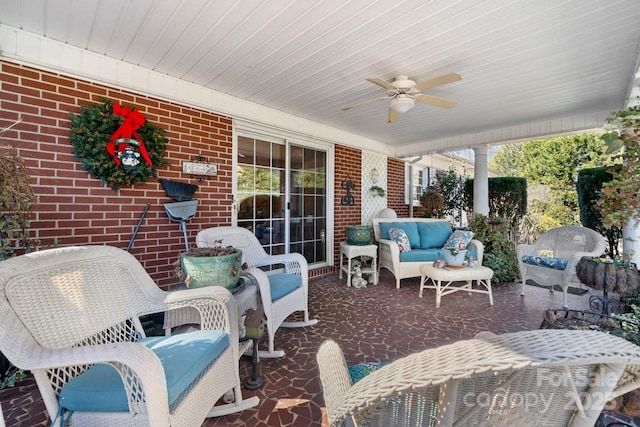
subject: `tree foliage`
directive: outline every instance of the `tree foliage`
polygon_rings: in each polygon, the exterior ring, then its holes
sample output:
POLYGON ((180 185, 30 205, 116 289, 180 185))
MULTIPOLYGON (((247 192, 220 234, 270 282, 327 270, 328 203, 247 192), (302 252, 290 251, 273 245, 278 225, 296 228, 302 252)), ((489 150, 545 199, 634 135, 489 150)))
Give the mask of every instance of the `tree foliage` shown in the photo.
POLYGON ((488 163, 488 167, 500 176, 507 177, 523 177, 522 173, 519 168, 520 161, 522 154, 522 143, 506 144, 492 157, 488 163))
POLYGON ((614 171, 612 180, 604 184, 598 207, 603 215, 603 223, 605 227, 615 226, 621 228, 627 225, 630 219, 640 217, 640 197, 639 192, 640 182, 640 106, 636 105, 614 113, 607 121, 612 130, 601 137, 611 152, 621 148, 621 153, 618 159, 622 165, 614 171))
POLYGON ((581 223, 586 227, 593 229, 606 237, 609 246, 608 253, 613 258, 618 255, 618 243, 620 238, 622 238, 622 231, 618 226, 604 227, 602 214, 597 207, 597 203, 601 198, 601 192, 603 185, 613 179, 613 172, 620 167, 608 167, 606 168, 590 168, 579 171, 576 185, 579 203, 581 223))
MULTIPOLYGON (((494 217, 498 217, 511 226, 516 227, 521 218, 526 214, 527 208, 527 182, 525 178, 511 177, 497 177, 488 179, 489 216, 494 217)), ((467 209, 473 211, 473 187, 474 183, 473 179, 468 179, 465 184, 465 191, 468 204, 467 209)))
POLYGON ((30 179, 24 168, 22 159, 14 148, 4 148, 0 148, 0 210, 2 214, 0 218, 0 239, 1 243, 0 260, 4 259, 15 254, 16 250, 28 252, 31 247, 29 228, 30 228, 31 205, 37 200, 30 184, 30 179))
POLYGON ((460 223, 462 214, 467 204, 464 187, 466 176, 458 174, 457 170, 451 165, 447 171, 437 171, 435 176, 437 189, 444 198, 443 206, 441 210, 443 218, 449 216, 453 217, 454 223, 460 223))
POLYGON ((578 170, 585 168, 613 165, 612 156, 607 153, 607 147, 598 134, 589 133, 524 142, 520 144, 507 145, 491 159, 490 166, 493 170, 504 172, 511 176, 525 177, 527 180, 530 199, 537 199, 535 210, 530 201, 528 209, 529 213, 534 210, 539 220, 550 226, 565 225, 579 222, 579 212, 575 181, 578 170))

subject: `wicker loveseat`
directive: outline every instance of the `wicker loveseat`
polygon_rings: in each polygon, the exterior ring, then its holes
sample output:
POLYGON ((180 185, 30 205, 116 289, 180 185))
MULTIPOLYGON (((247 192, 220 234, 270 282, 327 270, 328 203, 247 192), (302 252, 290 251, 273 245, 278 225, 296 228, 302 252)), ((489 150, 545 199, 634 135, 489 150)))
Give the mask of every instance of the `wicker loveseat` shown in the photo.
MULTIPOLYGON (((422 276, 418 268, 422 263, 435 261, 442 254, 441 250, 446 240, 452 233, 451 225, 446 220, 429 218, 373 218, 374 236, 379 245, 379 268, 387 268, 396 278, 396 288, 400 288, 400 279, 422 276), (407 230, 406 223, 417 230, 418 235, 414 238, 415 233, 408 232, 411 245, 411 252, 401 254, 397 243, 389 239, 387 232, 391 226, 407 230)), ((474 239, 469 244, 468 248, 475 256, 480 266, 482 263, 484 248, 482 242, 474 239)))
POLYGON ((562 288, 563 294, 562 306, 568 309, 567 298, 567 293, 570 283, 576 279, 575 267, 580 259, 584 256, 599 256, 603 254, 606 248, 606 242, 603 236, 594 230, 580 226, 563 226, 551 229, 543 233, 531 244, 521 244, 516 247, 517 258, 522 282, 521 295, 525 295, 525 287, 527 280, 533 280, 542 285, 549 285, 552 292, 554 285, 558 285, 562 288))
POLYGON ((329 423, 333 426, 369 425, 374 426, 551 426, 593 427, 607 401, 639 387, 640 347, 618 337, 595 331, 573 330, 536 330, 498 335, 483 333, 475 338, 423 351, 392 362, 353 384, 345 358, 338 344, 332 341, 323 342, 318 352, 317 359, 329 423))

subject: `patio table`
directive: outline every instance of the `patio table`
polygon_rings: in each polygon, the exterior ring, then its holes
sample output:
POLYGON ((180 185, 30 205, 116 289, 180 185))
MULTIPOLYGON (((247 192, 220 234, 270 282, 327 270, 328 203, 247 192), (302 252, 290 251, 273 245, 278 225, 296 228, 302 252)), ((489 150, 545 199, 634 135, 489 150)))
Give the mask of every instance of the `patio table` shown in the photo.
POLYGON ((494 273, 490 268, 482 266, 457 268, 448 267, 440 268, 435 268, 431 262, 420 265, 421 280, 420 284, 419 297, 422 298, 423 293, 423 289, 435 289, 436 293, 436 308, 440 307, 441 297, 462 290, 470 293, 474 292, 488 294, 489 296, 490 305, 493 305, 493 299, 491 287, 491 279, 494 273), (477 282, 477 288, 473 288, 473 281, 477 282), (458 282, 465 282, 461 284, 458 282))

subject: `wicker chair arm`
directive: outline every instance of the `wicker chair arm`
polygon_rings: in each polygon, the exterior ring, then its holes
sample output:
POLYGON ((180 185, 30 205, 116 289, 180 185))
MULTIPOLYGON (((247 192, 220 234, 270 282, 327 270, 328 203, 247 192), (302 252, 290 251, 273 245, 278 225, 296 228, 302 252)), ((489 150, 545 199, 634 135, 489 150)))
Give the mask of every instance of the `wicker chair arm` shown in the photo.
POLYGON ((254 266, 250 266, 246 271, 250 274, 254 276, 258 285, 260 296, 264 301, 272 301, 271 291, 268 278, 266 273, 262 270, 254 266))
POLYGON ((258 267, 275 265, 279 264, 283 264, 285 268, 285 272, 288 273, 301 275, 304 277, 308 276, 308 264, 304 256, 298 253, 290 253, 288 254, 284 254, 270 255, 266 258, 254 260, 254 266, 258 267))
POLYGON ((325 403, 329 414, 334 413, 337 408, 352 385, 352 384, 344 354, 338 344, 331 340, 326 340, 320 347, 317 354, 317 360, 325 403))
MULTIPOLYGON (((337 425, 354 415, 356 419, 373 414, 389 400, 414 404, 422 398, 402 400, 403 395, 412 395, 437 399, 438 395, 433 393, 434 387, 454 381, 471 381, 475 376, 486 377, 487 372, 493 372, 492 376, 507 376, 523 369, 544 369, 554 366, 563 367, 598 366, 613 373, 627 366, 617 386, 608 377, 603 391, 609 393, 616 388, 621 391, 635 388, 639 385, 637 373, 640 362, 640 347, 614 336, 593 331, 549 330, 537 330, 493 336, 487 335, 476 339, 461 341, 434 349, 427 350, 398 360, 365 377, 342 395, 336 408, 328 412, 330 424, 337 425)), ((558 386, 547 380, 548 384, 536 385, 541 393, 551 393, 558 386), (543 391, 542 386, 552 387, 543 391)))
POLYGON ((220 329, 229 333, 231 342, 236 343, 238 339, 238 330, 230 325, 237 325, 237 312, 236 303, 230 292, 222 287, 213 286, 207 287, 176 291, 166 294, 165 303, 168 310, 190 307, 194 308, 200 313, 200 327, 204 330, 209 330, 220 329))
POLYGON ((384 248, 389 252, 393 259, 399 259, 399 255, 400 253, 399 249, 398 244, 391 240, 385 239, 380 239, 376 241, 380 244, 381 250, 384 248))

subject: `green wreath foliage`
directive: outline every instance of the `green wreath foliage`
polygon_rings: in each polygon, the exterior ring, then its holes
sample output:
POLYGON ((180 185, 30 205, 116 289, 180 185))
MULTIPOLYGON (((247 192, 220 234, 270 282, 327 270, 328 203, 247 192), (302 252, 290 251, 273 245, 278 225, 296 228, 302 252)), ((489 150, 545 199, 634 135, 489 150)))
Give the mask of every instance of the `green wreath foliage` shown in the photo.
POLYGON ((163 130, 146 120, 137 131, 147 150, 153 166, 141 159, 140 163, 132 170, 126 170, 122 164, 118 165, 107 151, 107 146, 113 133, 119 128, 123 120, 121 116, 113 114, 113 104, 111 100, 105 99, 102 104, 97 104, 82 106, 79 114, 71 113, 71 128, 72 134, 70 138, 74 150, 74 154, 82 166, 83 170, 100 179, 102 183, 109 186, 114 190, 118 190, 123 187, 145 182, 151 177, 157 177, 157 167, 169 165, 164 159, 166 145, 168 141, 163 130))

